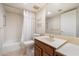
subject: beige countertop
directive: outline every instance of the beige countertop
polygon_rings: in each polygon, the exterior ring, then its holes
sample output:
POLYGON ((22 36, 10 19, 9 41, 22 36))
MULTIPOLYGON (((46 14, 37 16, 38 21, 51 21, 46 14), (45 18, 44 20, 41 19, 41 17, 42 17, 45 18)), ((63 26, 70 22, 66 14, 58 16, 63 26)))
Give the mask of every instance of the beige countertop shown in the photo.
POLYGON ((49 39, 49 36, 38 36, 40 37, 36 37, 34 38, 45 43, 57 49, 58 48, 62 45, 68 41, 66 40, 65 40, 57 38, 53 38, 49 39))
MULTIPOLYGON (((68 41, 69 40, 64 40, 64 38, 57 38, 59 37, 55 38, 49 39, 49 36, 38 36, 40 37, 35 37, 36 39, 45 43, 57 49, 56 50, 56 51, 63 54, 67 56, 79 56, 79 45, 78 44, 74 44, 68 41)), ((78 40, 77 38, 76 40, 78 40)))
POLYGON ((74 44, 70 43, 67 43, 63 45, 63 46, 56 50, 58 52, 63 54, 67 56, 79 56, 79 45, 74 44))

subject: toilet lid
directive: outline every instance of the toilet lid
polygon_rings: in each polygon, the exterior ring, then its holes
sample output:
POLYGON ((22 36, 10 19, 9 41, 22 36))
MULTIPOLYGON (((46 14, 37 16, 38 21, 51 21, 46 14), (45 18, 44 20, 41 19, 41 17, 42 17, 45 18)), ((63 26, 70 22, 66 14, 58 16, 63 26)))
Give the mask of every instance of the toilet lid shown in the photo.
POLYGON ((25 41, 22 43, 26 46, 29 46, 34 44, 34 41, 32 40, 28 40, 30 41, 25 41))

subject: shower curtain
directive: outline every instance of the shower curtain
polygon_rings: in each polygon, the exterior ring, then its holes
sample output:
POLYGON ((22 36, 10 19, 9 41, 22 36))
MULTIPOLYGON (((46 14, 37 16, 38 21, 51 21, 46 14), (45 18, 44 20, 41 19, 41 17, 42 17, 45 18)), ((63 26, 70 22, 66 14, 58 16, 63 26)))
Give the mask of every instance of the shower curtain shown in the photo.
POLYGON ((26 10, 25 9, 23 14, 24 16, 23 27, 22 32, 22 36, 21 40, 22 42, 25 41, 32 40, 33 34, 33 22, 34 14, 31 12, 26 10))

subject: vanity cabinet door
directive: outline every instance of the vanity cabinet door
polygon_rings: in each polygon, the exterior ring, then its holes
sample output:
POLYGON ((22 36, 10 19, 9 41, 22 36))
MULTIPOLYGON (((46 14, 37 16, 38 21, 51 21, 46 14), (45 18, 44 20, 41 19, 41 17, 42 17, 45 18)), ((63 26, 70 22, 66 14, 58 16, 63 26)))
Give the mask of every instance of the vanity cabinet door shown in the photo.
POLYGON ((44 56, 54 56, 55 50, 55 48, 50 46, 49 45, 42 42, 36 39, 35 40, 35 55, 44 56))
POLYGON ((35 50, 34 55, 37 56, 41 56, 41 52, 42 52, 40 48, 39 47, 35 45, 35 49, 34 47, 35 50))
POLYGON ((50 56, 50 55, 43 51, 43 56, 50 56))
POLYGON ((55 51, 54 52, 54 48, 49 46, 49 45, 44 44, 44 46, 43 51, 44 51, 51 56, 53 56, 55 51))

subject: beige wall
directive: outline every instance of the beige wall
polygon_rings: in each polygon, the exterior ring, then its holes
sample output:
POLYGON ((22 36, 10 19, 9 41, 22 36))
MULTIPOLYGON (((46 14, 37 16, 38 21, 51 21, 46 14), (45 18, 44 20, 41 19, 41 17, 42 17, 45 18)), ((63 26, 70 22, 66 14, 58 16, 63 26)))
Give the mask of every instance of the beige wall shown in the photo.
POLYGON ((72 10, 72 11, 67 12, 63 14, 61 14, 61 21, 60 19, 61 23, 61 29, 62 33, 60 34, 72 36, 76 36, 76 10, 72 10))
MULTIPOLYGON (((4 40, 3 41, 4 37, 4 19, 5 21, 4 16, 5 12, 2 4, 0 4, 0 52, 1 52, 2 46, 2 44, 4 40)), ((1 54, 1 53, 0 53, 0 54, 1 54)))
POLYGON ((6 37, 5 40, 6 42, 10 42, 17 41, 21 40, 21 35, 22 29, 23 17, 20 15, 15 13, 7 12, 6 13, 6 21, 5 34, 6 34, 5 37, 6 37))
POLYGON ((76 19, 77 17, 76 24, 76 34, 77 32, 76 36, 79 37, 79 8, 77 8, 77 14, 76 19))
POLYGON ((4 18, 5 12, 4 7, 1 3, 0 5, 0 28, 3 27, 4 23, 4 18))
POLYGON ((32 21, 33 33, 35 33, 35 13, 32 13, 32 21))
POLYGON ((74 36, 78 35, 78 30, 79 32, 78 28, 79 28, 78 22, 79 23, 78 19, 75 18, 77 17, 78 18, 77 14, 75 13, 79 10, 76 9, 71 11, 70 11, 62 14, 54 17, 46 20, 48 23, 47 24, 47 28, 45 29, 48 29, 48 33, 51 29, 58 29, 61 33, 63 35, 74 36))
POLYGON ((56 16, 52 18, 46 20, 47 26, 46 30, 47 30, 48 33, 49 31, 52 32, 54 30, 60 30, 60 16, 56 16))
MULTIPOLYGON (((21 32, 22 32, 21 30, 22 30, 23 16, 21 14, 18 13, 12 12, 15 11, 15 7, 14 10, 13 10, 9 12, 9 8, 8 11, 4 8, 4 5, 0 4, 0 53, 2 50, 1 50, 1 47, 3 50, 6 50, 7 49, 7 46, 9 48, 9 45, 12 45, 13 43, 16 44, 13 48, 11 46, 10 49, 13 49, 14 48, 14 49, 16 49, 16 47, 18 47, 16 43, 18 41, 20 42, 21 39, 20 37, 21 37, 21 32), (4 26, 4 25, 6 25, 4 26), (4 16, 5 16, 5 17, 4 16), (16 47, 15 47, 16 46, 16 47), (15 47, 15 48, 14 47, 15 47)), ((17 9, 16 10, 18 11, 17 9)), ((12 7, 11 7, 12 8, 12 7)), ((19 45, 19 44, 18 45, 19 45)), ((9 50, 9 49, 8 49, 9 50)))
POLYGON ((62 39, 69 40, 67 41, 74 44, 78 44, 79 46, 79 38, 72 36, 60 35, 54 35, 54 37, 62 39))
POLYGON ((36 14, 36 33, 42 34, 45 33, 45 20, 46 16, 45 18, 46 13, 45 15, 46 11, 46 9, 45 8, 43 9, 36 14))

